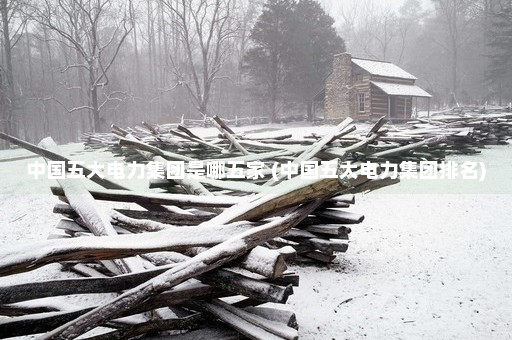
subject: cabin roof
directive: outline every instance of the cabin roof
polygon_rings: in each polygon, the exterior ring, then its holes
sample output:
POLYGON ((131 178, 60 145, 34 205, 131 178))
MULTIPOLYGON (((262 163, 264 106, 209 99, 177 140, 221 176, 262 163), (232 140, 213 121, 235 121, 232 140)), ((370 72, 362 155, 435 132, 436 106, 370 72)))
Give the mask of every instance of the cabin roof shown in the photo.
POLYGON ((387 94, 393 96, 403 96, 422 97, 431 98, 432 96, 427 92, 415 85, 408 85, 392 83, 388 83, 371 81, 371 83, 380 89, 387 94))
POLYGON ((352 58, 352 62, 364 70, 373 75, 405 79, 416 80, 417 78, 394 64, 389 62, 370 60, 366 59, 352 58))

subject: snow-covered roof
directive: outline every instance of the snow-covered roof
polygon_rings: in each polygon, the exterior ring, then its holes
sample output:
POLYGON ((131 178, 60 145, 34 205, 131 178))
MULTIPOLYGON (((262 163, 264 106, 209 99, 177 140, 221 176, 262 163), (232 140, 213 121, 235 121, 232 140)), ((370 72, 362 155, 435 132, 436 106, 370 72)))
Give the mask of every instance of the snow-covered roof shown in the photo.
POLYGON ((377 82, 372 81, 371 83, 380 89, 384 92, 389 95, 403 96, 422 97, 428 97, 428 98, 432 97, 431 95, 419 87, 415 85, 408 85, 391 83, 377 82))
POLYGON ((417 78, 412 75, 394 64, 389 62, 377 61, 362 59, 352 58, 352 62, 366 71, 373 75, 406 79, 416 80, 417 78))

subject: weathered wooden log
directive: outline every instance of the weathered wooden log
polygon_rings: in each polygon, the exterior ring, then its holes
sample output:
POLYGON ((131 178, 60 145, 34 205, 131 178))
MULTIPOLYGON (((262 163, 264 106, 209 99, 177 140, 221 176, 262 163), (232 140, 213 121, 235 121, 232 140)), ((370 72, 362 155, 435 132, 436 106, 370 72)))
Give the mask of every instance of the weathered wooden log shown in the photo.
POLYGON ((280 286, 285 286, 292 285, 292 287, 298 287, 300 282, 300 278, 299 275, 295 274, 290 274, 284 273, 283 276, 270 280, 267 279, 264 281, 271 282, 280 286))
POLYGON ((272 250, 264 247, 259 246, 256 247, 238 262, 237 265, 245 269, 259 274, 270 279, 274 279, 282 276, 282 274, 286 271, 287 267, 285 260, 286 256, 280 253, 276 250, 272 250))
POLYGON ((434 137, 423 140, 419 142, 406 145, 401 147, 379 152, 372 154, 372 158, 388 157, 389 156, 394 155, 415 149, 427 145, 432 145, 440 143, 446 141, 446 136, 437 136, 439 137, 434 137))
MULTIPOLYGON (((354 121, 350 118, 347 118, 342 122, 332 131, 326 135, 320 140, 310 146, 296 158, 292 163, 299 165, 304 161, 310 160, 312 158, 319 152, 338 135, 354 121)), ((284 179, 284 175, 281 175, 276 179, 269 180, 266 184, 269 185, 274 185, 278 183, 284 179)))
POLYGON ((212 119, 213 124, 224 136, 227 139, 231 142, 233 146, 245 155, 249 155, 250 153, 241 145, 240 144, 234 135, 234 132, 224 123, 220 117, 216 116, 215 115, 212 119))
POLYGON ((13 337, 34 334, 46 332, 58 326, 83 314, 88 311, 92 310, 92 308, 89 308, 71 312, 55 312, 45 313, 41 315, 38 314, 12 318, 4 320, 0 320, 0 333, 3 338, 13 337))
POLYGON ((296 177, 286 182, 279 184, 261 193, 250 198, 250 200, 243 201, 225 210, 217 216, 211 219, 211 222, 218 223, 228 223, 233 221, 246 220, 257 220, 284 209, 289 208, 308 201, 312 201, 319 198, 332 196, 344 189, 342 183, 336 178, 330 178, 311 180, 304 180, 299 177, 296 177))
POLYGON ((93 277, 98 278, 111 277, 101 271, 101 267, 95 268, 92 267, 91 264, 87 265, 82 263, 70 264, 72 263, 64 263, 63 265, 62 263, 63 269, 64 270, 68 270, 77 274, 84 277, 93 277))
POLYGON ((175 318, 155 319, 130 325, 126 327, 103 334, 87 338, 88 340, 95 339, 107 340, 128 339, 136 338, 149 332, 153 333, 171 330, 188 330, 197 328, 202 318, 200 312, 192 315, 180 318, 175 318))
MULTIPOLYGON (((236 266, 262 276, 266 278, 273 279, 281 277, 287 269, 285 260, 289 257, 288 254, 284 254, 278 249, 270 249, 260 246, 256 246, 249 252, 233 262, 231 267, 236 270, 236 266)), ((151 254, 144 255, 144 257, 149 259, 156 264, 163 265, 174 262, 181 262, 187 260, 187 256, 180 254, 166 252, 164 253, 158 253, 156 257, 151 254)), ((200 247, 187 249, 187 254, 196 255, 208 250, 208 248, 200 247)))
MULTIPOLYGON (((210 148, 223 152, 225 151, 225 149, 217 145, 208 142, 196 136, 189 136, 188 134, 184 134, 177 131, 171 130, 170 129, 170 133, 176 136, 183 138, 183 139, 192 141, 207 147, 210 148)), ((191 130, 186 129, 189 131, 191 130)), ((180 127, 179 125, 178 128, 180 127)))
MULTIPOLYGON (((8 319, 0 320, 0 335, 7 337, 19 336, 47 332, 88 312, 94 309, 94 306, 70 311, 59 311, 50 313, 30 315, 8 319)), ((119 315, 121 317, 140 313, 150 311, 154 309, 169 306, 180 305, 192 300, 205 300, 224 296, 227 294, 216 288, 200 284, 190 284, 152 297, 135 308, 126 311, 119 315)))
POLYGON ((180 124, 178 124, 176 128, 180 131, 184 133, 190 137, 196 139, 200 140, 204 140, 204 139, 193 133, 191 130, 180 124))
POLYGON ((161 134, 158 128, 147 122, 142 121, 142 125, 158 140, 160 144, 168 145, 172 145, 184 149, 188 149, 194 147, 198 147, 199 143, 187 141, 183 141, 177 138, 173 138, 169 136, 165 136, 161 134))
POLYGON ((372 127, 367 134, 366 137, 369 137, 378 132, 387 122, 387 118, 385 116, 381 116, 377 121, 372 127))
MULTIPOLYGON (((189 226, 196 225, 209 220, 212 216, 203 215, 183 214, 179 214, 170 212, 133 210, 123 209, 113 209, 116 211, 127 217, 138 219, 147 219, 166 224, 189 226)), ((54 213, 61 214, 71 219, 77 218, 78 214, 67 204, 56 204, 53 210, 54 213)))
POLYGON ((232 236, 251 229, 252 225, 246 222, 240 222, 227 225, 218 225, 202 226, 200 234, 197 227, 181 227, 169 228, 163 231, 151 233, 117 236, 94 237, 39 241, 28 244, 7 247, 0 251, 0 256, 3 260, 0 264, 0 275, 7 275, 32 270, 50 263, 74 260, 105 260, 121 258, 150 252, 165 251, 182 251, 191 247, 206 246, 214 246, 227 240, 232 236))
POLYGON ((220 300, 216 299, 209 303, 201 303, 200 305, 222 321, 228 324, 244 335, 254 339, 286 339, 291 340, 298 339, 298 334, 297 330, 283 323, 270 320, 260 316, 238 308, 220 300))
MULTIPOLYGON (((13 317, 39 313, 45 313, 59 311, 59 309, 53 306, 41 306, 35 305, 37 306, 23 305, 0 305, 0 316, 5 317, 13 317)), ((0 336, 2 335, 0 332, 0 336)))
POLYGON ((363 150, 371 143, 372 143, 380 137, 381 133, 374 133, 358 142, 342 148, 336 147, 329 148, 318 154, 318 157, 327 159, 338 158, 343 160, 346 159, 349 154, 354 152, 363 150))
POLYGON ((364 219, 364 215, 350 212, 333 208, 328 208, 330 209, 316 210, 314 214, 320 217, 320 218, 324 217, 330 220, 334 220, 338 223, 345 224, 356 224, 361 223, 364 219))
POLYGON ((308 242, 310 244, 317 250, 324 252, 330 253, 331 252, 345 252, 348 248, 348 244, 341 242, 343 241, 337 240, 328 240, 317 238, 313 238, 315 239, 309 239, 308 242))
POLYGON ((283 235, 282 237, 289 240, 300 239, 305 239, 314 238, 317 236, 316 235, 308 231, 300 229, 295 229, 295 228, 290 230, 287 234, 283 235))
POLYGON ((308 231, 317 234, 326 235, 333 238, 338 238, 342 236, 348 235, 351 231, 352 230, 348 227, 344 226, 340 226, 339 224, 319 224, 315 225, 309 225, 304 229, 308 231))
MULTIPOLYGON (((58 230, 63 230, 67 234, 66 236, 78 237, 79 236, 95 236, 86 228, 85 224, 81 218, 77 217, 74 221, 67 219, 61 219, 55 228, 58 230)), ((117 233, 119 235, 131 234, 131 232, 114 224, 114 229, 117 233)), ((164 230, 163 229, 159 229, 157 230, 151 230, 154 231, 164 230)), ((136 228, 140 232, 141 228, 136 228)))
POLYGON ((218 270, 205 273, 198 277, 201 281, 234 294, 242 295, 256 300, 277 303, 285 303, 290 295, 293 294, 292 284, 285 287, 250 278, 243 275, 226 270, 218 270))
MULTIPOLYGON (((134 203, 149 202, 157 204, 186 206, 193 207, 229 207, 247 199, 243 197, 227 196, 200 196, 184 194, 150 193, 139 193, 131 191, 113 190, 103 190, 99 189, 89 191, 93 198, 100 200, 119 202, 130 202, 134 203)), ((63 190, 58 187, 51 187, 52 193, 57 196, 62 196, 63 190)))
POLYGON ((192 330, 188 332, 180 334, 173 335, 172 338, 174 340, 210 340, 214 339, 225 340, 240 340, 241 337, 239 333, 233 329, 226 327, 224 323, 218 322, 210 322, 195 330, 192 330))
POLYGON ((327 201, 322 204, 321 208, 348 208, 351 206, 349 205, 351 204, 347 203, 332 201, 327 201))
POLYGON ((283 324, 287 325, 287 326, 298 330, 298 325, 296 317, 294 312, 287 310, 279 309, 275 308, 261 307, 254 307, 252 306, 244 308, 245 311, 258 315, 268 320, 274 321, 283 324))
POLYGON ((235 181, 219 180, 205 177, 197 179, 203 184, 220 189, 226 189, 226 190, 242 192, 247 193, 260 193, 266 189, 256 184, 249 183, 245 182, 235 181))
POLYGON ((172 186, 178 185, 171 179, 150 179, 149 182, 148 188, 151 189, 159 188, 166 189, 172 186))
POLYGON ((332 261, 337 257, 334 255, 325 253, 318 251, 312 251, 308 252, 299 254, 303 257, 316 261, 328 264, 333 262, 332 261))
POLYGON ((137 140, 133 139, 119 138, 119 145, 132 148, 143 151, 145 151, 164 158, 167 160, 178 161, 185 161, 187 162, 196 160, 190 157, 163 150, 145 143, 141 142, 137 140))
POLYGON ((129 289, 146 281, 165 271, 176 264, 171 264, 162 267, 135 273, 125 274, 112 277, 81 278, 75 279, 64 279, 35 282, 5 286, 0 286, 0 304, 9 304, 29 300, 55 296, 77 294, 106 293, 123 291, 129 289))

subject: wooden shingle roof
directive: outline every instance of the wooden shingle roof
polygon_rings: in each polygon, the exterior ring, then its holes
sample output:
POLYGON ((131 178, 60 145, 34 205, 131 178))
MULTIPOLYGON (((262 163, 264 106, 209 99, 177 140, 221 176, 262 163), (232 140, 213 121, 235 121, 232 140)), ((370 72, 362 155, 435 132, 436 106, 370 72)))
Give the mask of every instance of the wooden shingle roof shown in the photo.
POLYGON ((366 59, 352 58, 353 63, 369 73, 373 75, 388 77, 405 79, 416 80, 417 78, 394 64, 389 62, 370 60, 366 59))

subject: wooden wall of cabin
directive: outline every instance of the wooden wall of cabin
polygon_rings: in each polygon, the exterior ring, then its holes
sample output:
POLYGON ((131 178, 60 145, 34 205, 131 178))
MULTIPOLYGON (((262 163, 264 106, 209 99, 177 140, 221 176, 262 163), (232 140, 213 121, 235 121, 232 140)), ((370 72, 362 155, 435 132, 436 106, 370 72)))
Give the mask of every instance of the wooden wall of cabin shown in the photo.
POLYGON ((372 76, 371 77, 371 81, 380 82, 391 83, 409 85, 413 85, 415 84, 415 80, 413 79, 407 79, 395 78, 379 76, 374 75, 372 76))
MULTIPOLYGON (((406 119, 410 119, 412 112, 412 97, 396 96, 392 96, 391 105, 392 103, 391 114, 391 118, 406 119)), ((371 114, 374 116, 388 116, 388 95, 381 90, 374 86, 371 86, 371 114)))
POLYGON ((372 115, 377 116, 387 116, 388 114, 388 95, 381 90, 374 86, 372 86, 371 89, 371 109, 372 115))

